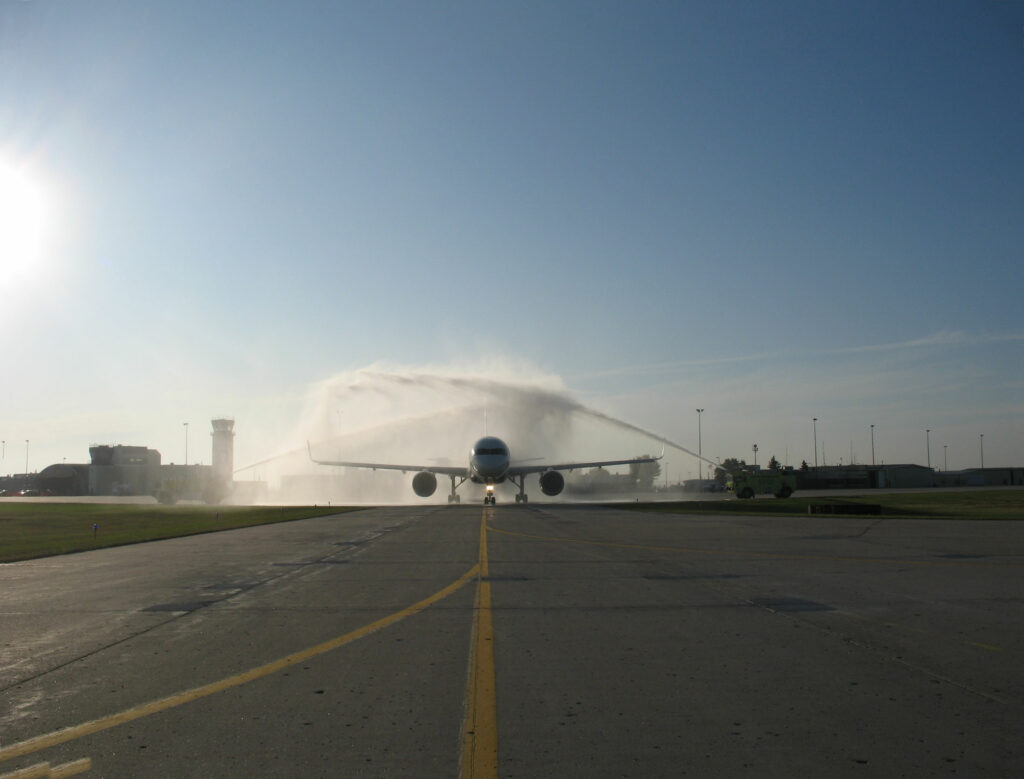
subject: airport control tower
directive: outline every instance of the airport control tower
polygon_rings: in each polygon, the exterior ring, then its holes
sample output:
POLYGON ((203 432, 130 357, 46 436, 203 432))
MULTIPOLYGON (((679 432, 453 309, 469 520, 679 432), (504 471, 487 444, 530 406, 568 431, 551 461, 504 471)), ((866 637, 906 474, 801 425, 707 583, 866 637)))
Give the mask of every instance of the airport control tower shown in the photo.
POLYGON ((212 419, 212 464, 214 480, 219 485, 225 489, 230 490, 233 479, 233 457, 234 419, 212 419))

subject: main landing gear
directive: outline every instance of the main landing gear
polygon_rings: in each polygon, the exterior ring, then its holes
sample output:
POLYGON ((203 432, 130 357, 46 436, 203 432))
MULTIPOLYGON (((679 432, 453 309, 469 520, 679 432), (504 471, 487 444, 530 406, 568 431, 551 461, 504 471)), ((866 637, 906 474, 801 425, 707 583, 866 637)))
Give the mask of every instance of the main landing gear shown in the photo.
POLYGON ((461 502, 460 496, 456 494, 456 490, 460 485, 466 481, 466 478, 462 478, 456 485, 456 475, 450 475, 451 485, 451 491, 448 497, 448 504, 455 503, 457 504, 461 502))
POLYGON ((519 490, 515 497, 516 503, 526 504, 529 500, 524 488, 525 484, 525 474, 520 476, 518 482, 516 481, 515 477, 509 477, 509 480, 519 488, 519 490))
POLYGON ((488 494, 490 495, 485 495, 484 502, 485 505, 496 505, 496 497, 492 494, 488 494))

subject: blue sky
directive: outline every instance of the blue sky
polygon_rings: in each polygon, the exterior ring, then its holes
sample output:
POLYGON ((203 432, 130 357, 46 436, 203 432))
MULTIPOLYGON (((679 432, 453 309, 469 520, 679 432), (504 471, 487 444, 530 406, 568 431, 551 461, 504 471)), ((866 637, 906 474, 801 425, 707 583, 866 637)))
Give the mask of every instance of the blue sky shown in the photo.
POLYGON ((986 465, 1024 465, 1024 316, 1020 302, 1024 224, 1024 2, 940 3, 344 3, 56 2, 0 2, 0 171, 13 170, 38 193, 44 221, 27 260, 6 242, 0 254, 0 436, 8 442, 0 473, 21 471, 28 438, 31 471, 61 460, 84 461, 89 442, 147 444, 180 462, 182 422, 229 414, 238 420, 238 460, 255 461, 285 444, 318 381, 374 364, 558 382, 586 403, 695 447, 697 407, 703 407, 705 453, 749 458, 751 444, 790 461, 813 460, 812 416, 832 462, 869 459, 869 424, 875 424, 880 460, 925 462, 925 428, 932 428, 933 466, 946 444, 950 468, 975 466, 984 432, 986 465))

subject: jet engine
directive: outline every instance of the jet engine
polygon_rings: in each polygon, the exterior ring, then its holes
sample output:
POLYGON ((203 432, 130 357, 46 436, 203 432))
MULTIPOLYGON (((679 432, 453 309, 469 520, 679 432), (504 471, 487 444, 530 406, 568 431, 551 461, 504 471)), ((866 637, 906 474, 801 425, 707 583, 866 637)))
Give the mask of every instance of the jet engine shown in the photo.
POLYGON ((425 471, 423 471, 416 474, 412 481, 412 486, 415 493, 421 497, 429 497, 436 491, 437 485, 437 480, 435 474, 425 471))
POLYGON ((564 478, 560 472, 549 470, 542 473, 539 478, 542 492, 548 496, 555 496, 562 492, 565 483, 564 478))

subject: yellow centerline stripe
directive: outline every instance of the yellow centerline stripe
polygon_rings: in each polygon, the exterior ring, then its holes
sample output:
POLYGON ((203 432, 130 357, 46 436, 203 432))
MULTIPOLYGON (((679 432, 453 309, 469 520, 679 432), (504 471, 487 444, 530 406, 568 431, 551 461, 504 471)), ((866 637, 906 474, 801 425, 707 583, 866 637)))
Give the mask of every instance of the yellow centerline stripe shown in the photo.
POLYGON ((267 676, 288 667, 333 650, 380 630, 421 611, 454 593, 477 575, 480 565, 475 565, 458 579, 432 595, 401 610, 338 637, 236 675, 125 710, 121 712, 22 741, 0 749, 0 761, 8 760, 89 735, 194 701, 199 699, 267 676))
POLYGON ((779 553, 749 551, 726 549, 709 549, 624 543, 565 537, 558 537, 524 533, 500 529, 492 525, 488 528, 494 532, 519 537, 550 542, 585 544, 605 547, 674 552, 683 552, 708 555, 737 556, 755 557, 769 559, 808 560, 840 561, 894 564, 952 566, 1008 567, 1020 567, 1019 563, 980 562, 969 560, 941 560, 878 558, 849 556, 779 553))
POLYGON ((478 565, 479 577, 474 613, 473 635, 466 695, 466 717, 463 729, 460 775, 464 779, 490 779, 498 777, 498 738, 496 704, 496 677, 495 672, 493 622, 491 607, 491 587, 487 551, 487 509, 481 517, 479 561, 478 565))

